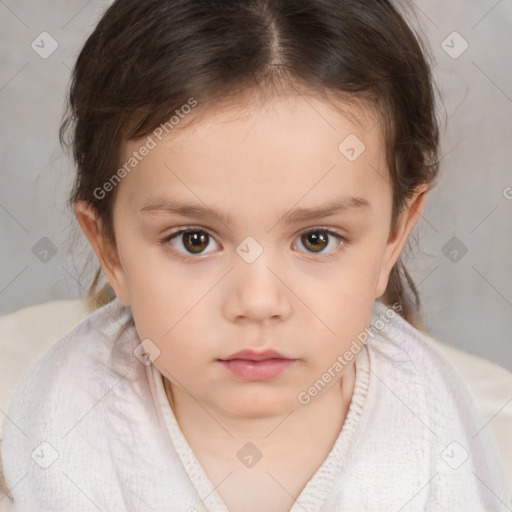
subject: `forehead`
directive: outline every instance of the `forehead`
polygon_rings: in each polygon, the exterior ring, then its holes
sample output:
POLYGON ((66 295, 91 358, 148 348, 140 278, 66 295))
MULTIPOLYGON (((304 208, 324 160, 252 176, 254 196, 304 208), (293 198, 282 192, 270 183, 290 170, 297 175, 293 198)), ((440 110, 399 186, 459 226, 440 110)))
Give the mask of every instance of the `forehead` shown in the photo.
MULTIPOLYGON (((124 197, 124 202, 141 207, 150 200, 156 200, 164 196, 200 200, 206 204, 245 209, 257 214, 257 203, 264 199, 266 208, 292 206, 300 202, 300 206, 338 198, 339 194, 370 198, 379 201, 388 196, 391 189, 385 168, 385 153, 380 124, 371 108, 349 104, 333 104, 322 99, 298 94, 270 98, 265 103, 247 100, 219 108, 200 108, 188 115, 195 116, 189 126, 185 118, 183 126, 159 136, 151 133, 152 147, 123 181, 119 194, 124 197)), ((136 141, 130 141, 125 148, 125 161, 149 139, 145 137, 136 141)))

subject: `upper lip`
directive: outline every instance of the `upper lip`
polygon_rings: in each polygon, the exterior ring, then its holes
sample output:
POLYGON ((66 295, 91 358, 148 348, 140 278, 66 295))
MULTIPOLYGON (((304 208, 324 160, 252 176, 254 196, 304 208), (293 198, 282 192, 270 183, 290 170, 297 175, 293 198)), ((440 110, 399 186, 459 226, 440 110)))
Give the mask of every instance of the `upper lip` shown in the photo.
POLYGON ((267 350, 260 352, 252 350, 243 350, 226 357, 228 358, 220 359, 222 360, 243 359, 257 361, 274 358, 289 359, 284 355, 276 351, 272 350, 267 350))

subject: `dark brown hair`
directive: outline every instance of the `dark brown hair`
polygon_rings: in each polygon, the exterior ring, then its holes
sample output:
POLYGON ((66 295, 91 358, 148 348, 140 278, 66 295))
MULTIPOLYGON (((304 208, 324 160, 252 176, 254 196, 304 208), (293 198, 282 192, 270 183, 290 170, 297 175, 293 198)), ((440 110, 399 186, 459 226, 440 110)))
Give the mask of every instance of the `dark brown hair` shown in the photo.
MULTIPOLYGON (((148 135, 194 97, 197 101, 196 111, 241 99, 246 91, 254 90, 266 94, 289 87, 318 95, 369 105, 380 119, 385 142, 388 174, 393 190, 392 231, 403 207, 420 185, 433 186, 438 173, 438 127, 435 113, 433 83, 426 50, 397 8, 386 0, 116 0, 107 10, 81 50, 73 71, 68 107, 59 132, 62 145, 71 147, 77 173, 69 204, 84 200, 94 208, 107 238, 116 246, 112 224, 112 211, 117 188, 99 199, 94 191, 110 180, 121 164, 125 142, 148 135)), ((418 292, 400 258, 393 268, 383 300, 389 305, 400 303, 402 316, 417 325, 420 304, 418 292)), ((89 292, 102 304, 115 297, 109 285, 98 291, 101 272, 99 268, 89 292)))

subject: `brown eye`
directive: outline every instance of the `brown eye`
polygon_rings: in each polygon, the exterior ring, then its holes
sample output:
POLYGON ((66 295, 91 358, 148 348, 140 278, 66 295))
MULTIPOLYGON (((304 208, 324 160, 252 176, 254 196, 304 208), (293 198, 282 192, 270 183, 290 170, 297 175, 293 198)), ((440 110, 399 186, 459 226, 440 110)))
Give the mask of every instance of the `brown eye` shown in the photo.
POLYGON ((192 253, 196 254, 202 252, 208 245, 208 234, 203 232, 187 232, 183 234, 183 243, 185 248, 192 253))
POLYGON ((336 249, 343 243, 343 238, 335 232, 324 229, 315 229, 303 233, 300 237, 300 244, 304 247, 307 252, 319 254, 324 254, 328 255, 336 253, 336 249), (324 250, 330 248, 333 250, 324 250))
POLYGON ((310 232, 302 235, 301 240, 305 247, 309 250, 316 252, 321 252, 327 246, 328 242, 326 235, 322 232, 314 231, 316 232, 310 232))
POLYGON ((176 250, 185 255, 194 255, 205 254, 212 251, 205 251, 214 239, 205 231, 197 229, 195 230, 189 229, 187 230, 182 230, 171 235, 166 239, 176 250))

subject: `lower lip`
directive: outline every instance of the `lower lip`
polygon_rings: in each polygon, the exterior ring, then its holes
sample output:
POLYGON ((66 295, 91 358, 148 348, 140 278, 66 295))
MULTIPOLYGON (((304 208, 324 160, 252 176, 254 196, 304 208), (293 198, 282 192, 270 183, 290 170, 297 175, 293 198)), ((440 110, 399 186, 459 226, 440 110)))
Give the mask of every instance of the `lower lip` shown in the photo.
POLYGON ((276 377, 286 370, 295 360, 291 359, 276 358, 264 359, 266 360, 257 361, 242 359, 220 360, 221 363, 230 371, 238 377, 245 380, 267 380, 276 377))

